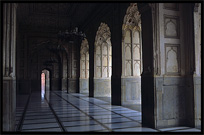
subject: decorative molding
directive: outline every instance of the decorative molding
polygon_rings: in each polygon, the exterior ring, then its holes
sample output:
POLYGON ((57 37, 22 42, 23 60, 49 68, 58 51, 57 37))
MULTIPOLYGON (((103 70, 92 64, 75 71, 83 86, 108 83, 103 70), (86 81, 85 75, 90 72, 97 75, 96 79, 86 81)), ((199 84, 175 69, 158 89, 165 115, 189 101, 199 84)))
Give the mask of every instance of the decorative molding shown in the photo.
POLYGON ((137 3, 131 3, 126 12, 126 14, 123 21, 123 29, 126 29, 127 27, 132 30, 133 28, 138 29, 140 30, 141 29, 137 27, 140 27, 141 20, 141 16, 138 10, 137 3))
POLYGON ((136 26, 124 24, 122 26, 123 31, 124 30, 128 30, 137 31, 141 31, 141 27, 140 26, 136 26))
POLYGON ((181 73, 181 66, 180 51, 180 45, 178 44, 167 44, 166 42, 165 47, 165 74, 168 75, 180 75, 181 73))
POLYGON ((103 43, 108 43, 108 45, 112 45, 110 44, 111 42, 110 43, 111 34, 110 29, 107 24, 103 23, 101 23, 96 34, 95 43, 95 45, 101 45, 103 43))
POLYGON ((88 74, 89 70, 89 57, 88 59, 89 53, 89 45, 87 39, 85 38, 86 39, 82 40, 80 51, 80 78, 82 79, 89 78, 89 72, 88 74))
POLYGON ((154 56, 154 66, 153 70, 154 74, 155 75, 159 76, 161 73, 161 68, 160 53, 160 29, 159 31, 160 25, 160 20, 158 19, 160 19, 159 15, 160 17, 159 8, 159 4, 154 4, 154 12, 152 12, 153 28, 153 39, 154 37, 153 43, 154 51, 153 56, 154 54, 153 58, 154 56))
POLYGON ((109 28, 107 24, 103 23, 101 23, 96 34, 95 43, 94 55, 95 59, 94 66, 95 72, 94 76, 97 78, 104 78, 102 77, 108 78, 112 75, 108 74, 112 72, 109 71, 111 69, 107 67, 111 67, 111 65, 109 65, 110 61, 112 61, 109 56, 113 55, 112 54, 112 52, 108 50, 111 50, 111 40, 110 42, 111 37, 111 33, 109 28), (107 73, 105 70, 104 72, 104 67, 107 71, 107 73), (104 74, 105 73, 107 74, 104 74))
POLYGON ((80 51, 81 54, 85 54, 85 53, 89 52, 89 45, 87 39, 85 38, 86 39, 82 40, 80 51))
POLYGON ((123 64, 126 65, 122 67, 123 76, 127 77, 136 76, 140 76, 140 72, 139 74, 137 73, 141 71, 140 67, 141 68, 141 38, 141 16, 138 10, 137 3, 131 3, 126 12, 123 23, 124 23, 122 27, 123 35, 122 43, 123 47, 122 46, 123 52, 122 50, 123 60, 122 58, 123 64), (139 67, 138 71, 136 68, 136 67, 139 67), (134 61, 139 61, 139 63, 137 62, 134 61), (139 64, 139 66, 137 65, 139 64))
POLYGON ((180 24, 179 17, 176 16, 164 15, 164 37, 167 38, 180 38, 180 24))

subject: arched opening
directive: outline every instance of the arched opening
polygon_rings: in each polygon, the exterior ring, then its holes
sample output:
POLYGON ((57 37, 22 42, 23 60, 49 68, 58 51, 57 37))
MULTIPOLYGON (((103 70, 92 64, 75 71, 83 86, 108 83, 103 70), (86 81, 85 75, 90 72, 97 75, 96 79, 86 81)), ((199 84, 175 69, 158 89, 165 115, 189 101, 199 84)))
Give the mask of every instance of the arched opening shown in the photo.
POLYGON ((141 111, 141 83, 142 63, 142 57, 141 28, 141 23, 140 14, 138 10, 137 3, 131 3, 126 12, 126 14, 124 18, 122 29, 122 75, 121 80, 122 84, 121 85, 122 93, 121 97, 122 99, 122 105, 134 109, 138 110, 136 111, 141 111))
POLYGON ((111 38, 111 34, 110 29, 107 24, 103 23, 101 23, 96 34, 94 52, 94 97, 111 97, 111 84, 112 66, 112 48, 110 38, 111 38))
POLYGON ((43 71, 42 69, 41 78, 41 98, 44 99, 45 94, 48 93, 49 93, 50 87, 50 71, 46 69, 44 69, 43 71))
POLYGON ((45 84, 46 86, 45 81, 45 73, 41 73, 41 97, 44 98, 45 90, 45 84))
POLYGON ((87 94, 89 93, 89 45, 87 40, 86 38, 82 41, 80 51, 80 87, 79 85, 80 89, 80 93, 87 94))

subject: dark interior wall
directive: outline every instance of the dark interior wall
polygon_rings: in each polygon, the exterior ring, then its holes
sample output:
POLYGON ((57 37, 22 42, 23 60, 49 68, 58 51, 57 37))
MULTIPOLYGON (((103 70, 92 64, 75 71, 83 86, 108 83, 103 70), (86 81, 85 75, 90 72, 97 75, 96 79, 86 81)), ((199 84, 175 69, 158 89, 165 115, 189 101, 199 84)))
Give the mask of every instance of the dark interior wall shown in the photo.
MULTIPOLYGON (((53 11, 50 11, 44 7, 42 11, 29 10, 27 7, 31 6, 31 9, 37 7, 30 5, 24 6, 20 6, 19 10, 22 10, 21 7, 28 11, 32 16, 26 20, 27 22, 32 21, 24 25, 20 19, 22 18, 19 16, 19 30, 17 40, 17 78, 18 82, 17 91, 24 93, 28 93, 32 90, 40 90, 40 77, 41 71, 44 67, 43 62, 53 56, 57 61, 58 56, 48 51, 42 50, 39 44, 44 43, 42 42, 57 40, 57 33, 61 30, 63 31, 67 29, 70 21, 68 21, 62 25, 59 23, 66 22, 64 16, 60 16, 53 11), (36 45, 39 49, 32 54, 31 55, 31 51, 36 50, 36 45), (49 14, 40 13, 45 11, 51 13, 49 14), (42 18, 43 16, 49 19, 45 21, 42 18), (59 20, 59 22, 56 21, 52 21, 52 19, 59 20), (37 83, 39 85, 33 85, 37 83)), ((121 37, 122 25, 123 19, 129 3, 118 4, 108 3, 101 3, 102 6, 98 7, 95 12, 91 13, 84 23, 80 25, 85 32, 89 43, 93 48, 97 30, 101 22, 105 23, 109 26, 112 37, 112 32, 119 35, 121 37), (114 29, 116 23, 120 24, 117 31, 112 29, 114 29), (116 4, 118 9, 113 8, 116 4)), ((68 74, 68 80, 69 92, 79 92, 79 87, 80 65, 79 61, 80 53, 79 55, 81 42, 79 40, 75 44, 71 45, 68 50, 68 64, 65 62, 63 62, 63 67, 61 67, 55 63, 49 68, 53 71, 53 76, 52 80, 53 84, 51 89, 56 90, 62 89, 66 90, 66 85, 63 84, 67 82, 64 74, 68 74), (69 67, 67 73, 65 72, 67 64, 69 67)), ((114 38, 116 39, 111 38, 112 44, 120 45, 116 42, 121 42, 121 38, 114 38)), ((51 5, 49 6, 53 7, 56 5, 51 5)), ((73 17, 73 19, 77 17, 73 17)), ((93 51, 93 49, 89 51, 93 51)), ((20 16, 20 14, 17 15, 20 16)))
POLYGON ((59 80, 59 72, 60 66, 58 62, 60 61, 59 57, 53 52, 49 50, 48 50, 47 46, 49 46, 49 44, 44 44, 44 42, 52 40, 54 42, 53 40, 56 40, 56 34, 54 33, 48 33, 28 32, 20 32, 17 41, 17 88, 17 92, 24 93, 29 93, 32 91, 36 91, 40 90, 40 86, 41 74, 42 70, 46 68, 50 69, 53 74, 52 79, 53 84, 51 89, 55 90, 60 89, 59 80), (54 59, 56 63, 52 63, 49 65, 45 65, 46 60, 47 61, 51 61, 49 60, 54 59))
POLYGON ((83 26, 85 22, 82 20, 86 17, 90 16, 92 8, 96 5, 93 3, 89 4, 67 3, 49 3, 45 4, 33 3, 20 3, 18 8, 18 12, 17 17, 19 30, 17 40, 17 59, 18 63, 17 68, 17 81, 18 85, 17 86, 18 92, 24 93, 28 93, 32 90, 40 90, 40 74, 42 69, 47 67, 42 64, 48 59, 54 58, 64 64, 60 65, 56 63, 49 67, 52 71, 52 90, 66 90, 69 85, 69 92, 78 92, 79 86, 79 63, 80 41, 76 42, 72 45, 67 43, 65 46, 67 46, 68 44, 67 57, 63 56, 58 56, 55 54, 45 50, 42 46, 36 47, 40 44, 49 40, 50 41, 57 40, 57 33, 60 31, 64 31, 67 29, 72 29, 77 25, 81 31, 80 26, 83 26), (84 6, 88 7, 84 13, 84 6), (31 54, 30 52, 34 50, 37 50, 31 54), (78 8, 82 9, 79 11, 76 9, 78 8), (37 83, 39 85, 33 85, 37 83), (77 16, 81 15, 81 17, 77 16), (82 22, 82 24, 79 23, 82 22))

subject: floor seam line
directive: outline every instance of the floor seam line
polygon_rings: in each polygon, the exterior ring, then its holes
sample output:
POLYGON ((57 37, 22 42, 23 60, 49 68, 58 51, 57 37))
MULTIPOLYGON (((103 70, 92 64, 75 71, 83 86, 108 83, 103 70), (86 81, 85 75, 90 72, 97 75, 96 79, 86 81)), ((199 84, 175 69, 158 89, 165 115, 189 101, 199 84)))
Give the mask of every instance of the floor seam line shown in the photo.
POLYGON ((57 94, 58 93, 52 92, 55 94, 59 97, 60 97, 64 100, 69 103, 83 113, 89 117, 94 120, 102 126, 111 131, 112 133, 112 129, 109 128, 105 126, 92 117, 90 116, 86 113, 81 110, 71 103, 62 97, 57 94))
MULTIPOLYGON (((97 106, 101 108, 109 111, 116 114, 124 117, 134 122, 136 122, 140 124, 141 123, 128 117, 122 115, 118 113, 114 112, 102 107, 91 102, 87 101, 82 98, 72 95, 73 96, 80 99, 90 103, 97 106)), ((94 97, 93 96, 93 98, 94 98, 94 97)), ((100 100, 100 99, 99 98, 99 100, 100 100)), ((157 130, 157 129, 156 128, 156 130, 157 130)))
POLYGON ((31 92, 28 98, 26 105, 25 105, 23 113, 20 120, 19 121, 16 131, 18 132, 22 131, 23 122, 25 118, 26 112, 31 98, 32 92, 31 92))
POLYGON ((46 97, 45 96, 46 101, 49 106, 49 107, 55 118, 60 126, 60 128, 64 131, 62 132, 66 132, 66 130, 63 126, 61 122, 58 117, 54 111, 54 110, 51 105, 48 101, 46 97))

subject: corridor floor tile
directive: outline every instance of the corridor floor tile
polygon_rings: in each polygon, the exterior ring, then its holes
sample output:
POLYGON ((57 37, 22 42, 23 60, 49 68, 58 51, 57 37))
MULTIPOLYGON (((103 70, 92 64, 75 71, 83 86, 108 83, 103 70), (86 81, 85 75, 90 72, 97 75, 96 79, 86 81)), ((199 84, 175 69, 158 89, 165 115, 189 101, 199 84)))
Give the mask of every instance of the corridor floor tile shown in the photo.
POLYGON ((116 114, 110 115, 112 114, 108 115, 103 115, 97 116, 93 116, 94 119, 103 119, 110 118, 114 118, 123 117, 121 116, 116 114))
POLYGON ((132 121, 132 120, 122 117, 121 118, 117 118, 105 119, 98 119, 97 121, 101 122, 102 123, 120 123, 125 122, 132 121))
POLYGON ((28 104, 28 108, 24 108, 26 104, 21 101, 23 104, 18 103, 16 114, 16 127, 22 126, 22 132, 63 132, 63 129, 66 129, 66 132, 112 132, 155 132, 159 131, 166 132, 198 132, 201 130, 193 128, 185 127, 164 128, 160 130, 143 127, 141 127, 142 114, 138 111, 127 108, 122 106, 112 105, 106 100, 99 99, 88 97, 87 98, 88 94, 83 94, 73 93, 69 94, 63 91, 53 91, 48 95, 50 96, 43 99, 41 99, 41 95, 34 92, 31 94, 30 99, 28 104), (23 119, 22 123, 20 123, 19 119, 23 119), (25 115, 22 115, 25 110, 25 115))
POLYGON ((58 128, 59 127, 58 123, 49 123, 41 124, 37 123, 39 124, 33 124, 23 125, 22 129, 24 130, 25 129, 33 129, 46 128, 58 128))
POLYGON ((59 119, 63 122, 70 121, 75 121, 86 120, 90 120, 92 118, 85 116, 87 117, 73 117, 61 118, 59 119))
POLYGON ((70 113, 72 114, 57 114, 57 116, 61 118, 66 117, 75 117, 78 116, 76 117, 81 116, 79 117, 87 116, 85 114, 81 113, 76 113, 74 114, 70 113))
POLYGON ((23 130, 23 132, 61 132, 63 131, 59 128, 47 128, 45 129, 31 129, 23 130))
POLYGON ((41 115, 37 116, 38 115, 34 116, 25 116, 25 120, 29 120, 40 119, 46 119, 50 118, 50 119, 54 118, 54 115, 41 115))
POLYGON ((70 126, 68 127, 72 126, 76 126, 87 125, 93 125, 98 124, 96 121, 92 120, 87 120, 85 121, 77 121, 63 122, 63 125, 66 127, 70 126))
POLYGON ((118 129, 112 130, 115 132, 159 132, 157 130, 149 128, 141 127, 134 127, 132 128, 128 128, 118 129))
POLYGON ((48 118, 50 119, 42 119, 28 120, 24 120, 23 124, 27 124, 38 123, 50 123, 57 122, 56 119, 52 119, 48 118))
POLYGON ((189 129, 177 130, 171 131, 174 132, 201 132, 201 130, 195 128, 191 128, 189 129))
POLYGON ((54 112, 58 115, 65 115, 68 114, 66 115, 73 114, 82 114, 82 112, 80 111, 63 111, 59 112, 54 112))
POLYGON ((42 113, 44 112, 39 113, 41 112, 37 112, 35 113, 26 113, 26 116, 29 116, 27 117, 32 116, 30 117, 34 116, 45 115, 53 115, 53 113, 52 112, 48 112, 42 113))
POLYGON ((78 109, 74 108, 72 109, 67 109, 55 110, 55 109, 53 110, 57 113, 58 111, 59 113, 64 112, 68 112, 73 113, 78 112, 78 109))
POLYGON ((86 114, 93 116, 102 115, 114 115, 116 113, 110 112, 106 111, 108 112, 90 112, 86 114))
POLYGON ((188 129, 190 127, 173 127, 169 128, 162 128, 158 130, 165 132, 163 131, 170 131, 184 129, 188 129))
POLYGON ((27 110, 26 113, 38 113, 36 112, 45 113, 49 113, 51 111, 49 110, 27 110))
POLYGON ((141 116, 137 116, 135 117, 127 117, 129 118, 137 121, 141 121, 142 117, 141 116))
POLYGON ((88 131, 86 132, 90 131, 94 131, 106 129, 102 126, 100 125, 88 125, 86 126, 82 126, 70 127, 66 127, 66 130, 69 132, 73 132, 73 131, 77 132, 88 131))
POLYGON ((122 114, 129 114, 127 113, 132 114, 138 114, 138 115, 142 113, 132 110, 111 110, 111 111, 122 114))
POLYGON ((137 116, 141 117, 141 114, 133 113, 118 113, 120 114, 127 117, 139 117, 137 116))
POLYGON ((135 127, 141 127, 141 124, 137 122, 125 122, 121 123, 117 123, 105 124, 108 128, 113 129, 122 128, 135 127))
POLYGON ((78 109, 83 110, 88 110, 101 111, 106 110, 104 109, 99 107, 95 107, 85 106, 87 107, 83 107, 79 108, 78 106, 78 109))

